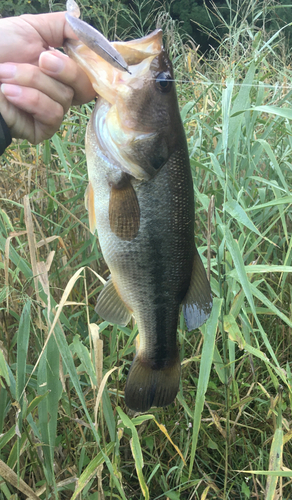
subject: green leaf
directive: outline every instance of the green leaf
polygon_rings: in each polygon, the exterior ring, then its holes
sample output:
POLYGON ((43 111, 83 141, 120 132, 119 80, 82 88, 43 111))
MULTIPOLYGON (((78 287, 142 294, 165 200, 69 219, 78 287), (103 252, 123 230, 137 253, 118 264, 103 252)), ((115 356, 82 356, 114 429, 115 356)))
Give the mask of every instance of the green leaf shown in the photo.
MULTIPOLYGON (((67 178, 70 179, 70 175, 67 163, 65 156, 65 154, 68 160, 68 155, 70 158, 70 155, 67 150, 66 146, 62 140, 61 142, 61 140, 57 133, 52 136, 52 139, 51 139, 60 159, 62 165, 66 173, 67 178)), ((71 184, 74 189, 74 185, 71 179, 71 184)), ((73 170, 74 168, 73 163, 71 166, 73 170)))
POLYGON ((255 106, 249 110, 253 111, 258 111, 264 113, 270 114, 274 114, 283 118, 287 119, 292 120, 292 112, 291 108, 282 108, 274 106, 268 105, 264 105, 260 106, 255 106))
POLYGON ((243 349, 246 343, 243 337, 234 317, 232 314, 229 314, 224 316, 224 329, 228 334, 230 340, 237 343, 240 349, 243 349))
POLYGON ((280 204, 292 204, 292 195, 288 195, 290 196, 286 196, 279 199, 275 199, 268 202, 262 204, 254 205, 251 207, 246 208, 247 213, 249 211, 261 210, 264 208, 275 206, 277 206, 280 204))
POLYGON ((249 474, 262 475, 274 477, 283 477, 292 478, 292 472, 291 470, 287 471, 284 471, 279 469, 279 470, 270 471, 264 470, 245 470, 244 474, 248 473, 249 474))
POLYGON ((110 442, 105 448, 101 453, 101 451, 92 459, 83 472, 78 480, 77 486, 70 500, 75 500, 76 498, 83 490, 88 483, 96 473, 96 469, 105 462, 105 456, 109 457, 115 446, 115 442, 110 442))
POLYGON ((263 237, 260 232, 256 227, 251 220, 247 215, 244 209, 240 206, 238 202, 234 200, 229 200, 223 204, 223 208, 234 218, 245 226, 249 229, 254 232, 258 235, 262 237, 263 237))
MULTIPOLYGON (((21 409, 23 410, 23 402, 25 386, 26 378, 26 362, 28 350, 28 346, 30 333, 30 319, 31 303, 29 299, 25 304, 21 315, 17 337, 17 361, 16 384, 16 397, 21 409)), ((19 429, 21 433, 22 427, 22 415, 20 415, 18 422, 19 429)))
POLYGON ((143 456, 140 443, 139 437, 135 426, 128 416, 122 411, 120 407, 117 407, 117 410, 122 421, 125 426, 130 429, 132 434, 132 438, 130 442, 130 445, 135 464, 135 466, 143 496, 144 496, 145 500, 149 500, 149 491, 145 480, 143 474, 142 470, 144 465, 143 456))
MULTIPOLYGON (((94 436, 99 447, 101 448, 100 443, 100 439, 93 422, 88 411, 87 407, 82 390, 80 384, 78 375, 74 363, 71 352, 68 345, 64 334, 60 327, 55 328, 55 336, 58 346, 59 352, 61 353, 63 361, 70 377, 70 381, 71 381, 75 389, 86 416, 94 436)), ((124 493, 116 475, 114 473, 113 466, 109 458, 101 451, 110 474, 123 500, 126 500, 124 493)))
POLYGON ((209 380, 213 359, 213 355, 215 344, 215 340, 219 316, 220 316, 223 299, 214 298, 213 307, 210 316, 205 325, 200 328, 204 336, 204 341, 200 366, 200 370, 195 403, 195 408, 193 420, 193 427, 192 444, 189 471, 189 478, 192 472, 197 445, 199 430, 200 429, 201 417, 205 401, 205 395, 209 380))
POLYGON ((12 439, 15 437, 15 425, 13 425, 8 431, 1 435, 0 440, 0 450, 12 439))
POLYGON ((261 139, 257 139, 257 143, 258 142, 262 145, 266 152, 274 168, 277 173, 280 180, 283 186, 287 193, 291 192, 290 191, 283 174, 279 164, 273 151, 269 143, 265 140, 261 139))
POLYGON ((97 384, 96 376, 91 359, 90 354, 86 346, 81 342, 80 338, 77 334, 73 340, 73 344, 75 351, 83 365, 83 369, 87 372, 94 385, 96 386, 97 384))
POLYGON ((226 79, 226 88, 223 89, 222 94, 222 138, 224 157, 226 163, 226 159, 228 144, 232 143, 233 138, 231 134, 229 138, 230 111, 231 107, 232 96, 234 85, 234 79, 226 79))
MULTIPOLYGON (((292 266, 278 265, 274 265, 250 264, 252 265, 244 266, 245 273, 250 274, 262 274, 269 273, 267 274, 276 273, 291 273, 292 271, 292 266)), ((238 277, 238 274, 237 269, 232 269, 232 270, 228 272, 228 276, 233 277, 238 277)))
POLYGON ((185 120, 187 115, 190 111, 195 105, 196 104, 195 101, 188 101, 183 107, 181 111, 181 118, 183 122, 185 120))
POLYGON ((26 409, 26 411, 24 417, 25 418, 27 418, 39 404, 44 398, 46 398, 49 392, 50 391, 48 391, 43 394, 39 396, 36 396, 31 402, 26 409))
POLYGON ((132 418, 132 422, 136 427, 136 425, 140 425, 146 421, 155 419, 154 415, 150 415, 152 414, 148 415, 140 415, 137 417, 132 418))
POLYGON ((52 462, 54 461, 54 451, 57 432, 58 405, 62 392, 62 386, 59 377, 59 362, 58 347, 55 338, 52 334, 47 345, 46 374, 48 395, 47 399, 48 409, 47 419, 48 417, 49 444, 52 462))
MULTIPOLYGON (((2 351, 0 347, 0 377, 4 377, 3 378, 6 382, 9 387, 10 383, 10 382, 8 370, 6 361, 4 357, 3 351, 2 351)), ((1 378, 0 381, 0 386, 4 387, 1 382, 1 378)))
POLYGON ((235 99, 230 113, 231 117, 230 116, 229 132, 228 147, 231 148, 234 142, 238 143, 238 139, 236 142, 236 137, 237 137, 241 127, 244 116, 238 116, 237 113, 240 110, 246 110, 250 105, 250 100, 249 96, 252 86, 256 69, 255 61, 252 61, 249 67, 245 77, 235 99))
POLYGON ((261 324, 258 318, 254 302, 252 293, 251 284, 248 279, 240 250, 237 242, 233 238, 231 233, 229 229, 225 227, 225 238, 227 247, 232 257, 236 271, 241 285, 244 291, 246 297, 250 305, 253 314, 265 344, 276 366, 280 371, 278 372, 283 379, 283 373, 280 369, 278 361, 273 350, 266 333, 263 329, 261 324))

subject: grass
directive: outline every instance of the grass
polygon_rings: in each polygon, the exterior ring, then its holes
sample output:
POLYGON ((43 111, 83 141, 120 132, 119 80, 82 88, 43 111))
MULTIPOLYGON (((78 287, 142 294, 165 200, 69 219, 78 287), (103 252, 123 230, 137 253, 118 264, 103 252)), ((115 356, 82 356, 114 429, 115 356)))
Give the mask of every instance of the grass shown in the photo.
POLYGON ((292 376, 291 369, 292 295, 291 188, 292 184, 291 71, 278 36, 268 37, 246 21, 244 25, 234 26, 217 51, 202 59, 190 45, 173 54, 177 71, 179 98, 189 146, 196 198, 196 242, 207 268, 208 242, 214 306, 210 320, 197 331, 187 333, 182 316, 177 327, 183 367, 180 392, 174 404, 165 409, 153 409, 146 415, 133 415, 125 408, 123 393, 127 373, 134 351, 135 326, 120 328, 102 321, 94 312, 95 300, 107 272, 96 237, 90 234, 83 199, 87 183, 84 136, 91 105, 71 110, 58 133, 49 141, 34 147, 25 142, 14 142, 1 159, 0 254, 0 499, 18 498, 125 499, 177 500, 210 499, 288 499, 292 497, 291 442, 292 376))

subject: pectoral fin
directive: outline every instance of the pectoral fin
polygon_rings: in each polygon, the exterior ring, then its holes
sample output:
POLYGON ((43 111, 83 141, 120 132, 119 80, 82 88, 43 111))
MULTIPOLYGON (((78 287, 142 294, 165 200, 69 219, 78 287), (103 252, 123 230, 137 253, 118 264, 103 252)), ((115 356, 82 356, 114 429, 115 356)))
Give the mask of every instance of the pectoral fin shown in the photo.
POLYGON ((199 327, 207 320, 210 315, 212 307, 212 298, 210 285, 207 277, 206 272, 198 252, 196 250, 193 266, 191 281, 188 291, 182 303, 183 307, 183 311, 187 327, 189 331, 199 327))
POLYGON ((127 325, 131 318, 131 313, 130 311, 120 297, 116 289, 111 277, 110 277, 100 294, 98 298, 95 310, 105 321, 123 326, 127 325))
POLYGON ((94 233, 96 229, 96 219, 94 203, 94 193, 93 188, 91 183, 89 182, 85 192, 85 207, 88 211, 89 217, 89 225, 91 233, 94 234, 94 233))
POLYGON ((137 235, 140 225, 140 210, 138 200, 134 189, 127 174, 126 174, 118 185, 112 186, 110 195, 109 210, 109 215, 110 227, 114 234, 123 240, 131 241, 137 235))

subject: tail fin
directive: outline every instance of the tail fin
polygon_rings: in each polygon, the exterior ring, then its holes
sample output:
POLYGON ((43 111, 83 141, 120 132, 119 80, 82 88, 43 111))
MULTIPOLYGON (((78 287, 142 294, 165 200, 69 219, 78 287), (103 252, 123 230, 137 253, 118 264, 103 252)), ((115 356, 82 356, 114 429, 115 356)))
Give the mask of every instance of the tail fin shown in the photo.
POLYGON ((147 360, 142 360, 139 352, 134 359, 128 374, 125 390, 125 400, 126 404, 130 409, 141 412, 149 410, 151 406, 162 407, 171 404, 174 400, 179 388, 180 374, 180 366, 179 353, 174 359, 173 363, 162 369, 153 369, 147 360))

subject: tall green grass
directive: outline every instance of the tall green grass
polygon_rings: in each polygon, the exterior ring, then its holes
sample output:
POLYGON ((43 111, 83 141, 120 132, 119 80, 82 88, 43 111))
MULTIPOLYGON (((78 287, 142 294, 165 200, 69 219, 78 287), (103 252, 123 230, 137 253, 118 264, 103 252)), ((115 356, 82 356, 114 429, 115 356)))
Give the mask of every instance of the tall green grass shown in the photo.
POLYGON ((52 139, 36 147, 15 141, 1 160, 0 211, 0 499, 18 498, 127 499, 257 499, 292 498, 291 439, 292 377, 291 373, 292 281, 291 205, 292 201, 291 74, 288 59, 281 48, 280 33, 267 39, 265 33, 251 25, 248 12, 243 24, 231 26, 229 34, 217 51, 199 61, 197 51, 190 45, 174 53, 179 98, 189 146, 196 198, 196 242, 206 267, 209 253, 214 305, 210 320, 198 331, 187 333, 182 315, 179 320, 178 333, 182 363, 182 379, 179 393, 174 404, 165 409, 153 409, 146 415, 134 415, 125 408, 123 393, 127 372, 134 354, 135 325, 122 328, 103 321, 94 312, 96 297, 108 272, 96 237, 90 234, 83 199, 87 182, 84 135, 91 106, 71 110, 58 133, 52 139))

